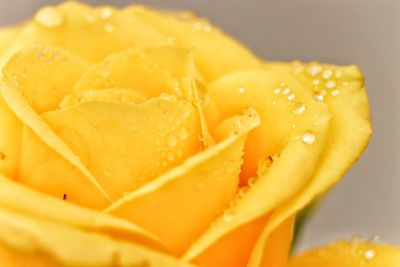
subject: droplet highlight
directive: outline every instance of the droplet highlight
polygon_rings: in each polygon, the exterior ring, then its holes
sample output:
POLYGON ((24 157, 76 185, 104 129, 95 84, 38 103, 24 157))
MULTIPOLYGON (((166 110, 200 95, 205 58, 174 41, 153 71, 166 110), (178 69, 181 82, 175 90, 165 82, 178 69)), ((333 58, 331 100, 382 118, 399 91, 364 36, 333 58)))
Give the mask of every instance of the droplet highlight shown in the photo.
POLYGON ((52 7, 46 7, 38 11, 38 12, 35 16, 34 20, 40 25, 47 28, 51 28, 59 26, 63 23, 63 16, 56 8, 52 7))
POLYGON ((302 135, 302 139, 301 137, 303 143, 306 144, 310 145, 314 143, 316 139, 315 135, 312 132, 308 131, 306 132, 302 135))

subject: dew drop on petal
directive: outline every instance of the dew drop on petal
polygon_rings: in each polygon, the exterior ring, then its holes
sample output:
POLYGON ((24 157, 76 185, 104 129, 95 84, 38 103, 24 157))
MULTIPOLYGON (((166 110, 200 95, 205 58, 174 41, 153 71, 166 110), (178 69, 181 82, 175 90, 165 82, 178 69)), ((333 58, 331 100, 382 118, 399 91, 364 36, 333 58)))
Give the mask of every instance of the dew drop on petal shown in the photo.
POLYGON ((310 145, 314 143, 316 138, 315 136, 312 132, 308 131, 306 132, 302 135, 302 142, 306 144, 310 145))
POLYGON ((295 98, 295 94, 291 94, 288 96, 288 100, 291 101, 295 98))
POLYGON ((238 134, 242 131, 243 125, 242 121, 240 120, 238 120, 234 122, 233 126, 233 130, 234 134, 238 134))
POLYGON ((229 222, 233 220, 235 216, 235 214, 233 210, 227 210, 223 215, 223 217, 224 221, 229 222))
POLYGON ((322 75, 323 79, 327 79, 326 80, 331 78, 333 74, 332 70, 330 69, 326 69, 328 70, 323 71, 322 75))
POLYGON ((376 253, 374 250, 370 249, 368 251, 367 249, 364 253, 364 258, 367 260, 371 260, 375 257, 376 253))
POLYGON ((175 158, 175 154, 173 152, 169 152, 167 155, 167 159, 170 161, 173 161, 175 158))
POLYGON ((279 94, 281 91, 282 90, 278 87, 274 89, 274 93, 277 94, 279 94))
POLYGON ((114 30, 114 26, 111 24, 105 24, 104 27, 104 31, 107 33, 112 33, 114 30))
POLYGON ((168 135, 167 144, 169 147, 174 147, 176 146, 178 142, 177 138, 173 135, 170 135, 169 137, 168 135))
POLYGON ((95 22, 95 16, 92 14, 90 14, 86 16, 86 19, 87 23, 92 24, 95 22))
POLYGON ((238 90, 239 93, 244 93, 245 92, 245 88, 244 87, 240 87, 238 90))
POLYGON ((309 66, 308 72, 311 76, 315 76, 322 71, 322 67, 318 65, 314 65, 310 67, 309 66))
POLYGON ((296 102, 291 105, 291 107, 292 111, 296 114, 302 114, 306 109, 305 105, 303 103, 299 102, 296 102))
POLYGON ((316 91, 313 95, 313 99, 320 102, 324 101, 324 97, 321 93, 317 92, 316 91))
MULTIPOLYGON (((262 177, 266 175, 269 169, 269 168, 273 162, 274 161, 272 156, 263 156, 258 162, 257 175, 258 177, 262 177)), ((250 178, 248 182, 249 184, 250 182, 250 178)))
POLYGON ((336 89, 332 91, 331 94, 333 96, 338 96, 340 93, 341 92, 337 89, 336 89))
POLYGON ((188 132, 186 128, 184 127, 182 127, 179 132, 179 138, 182 140, 186 140, 188 137, 188 132))
POLYGON ((283 90, 283 94, 288 95, 291 91, 289 87, 288 87, 283 90))
POLYGON ((102 9, 100 15, 101 13, 101 18, 105 20, 110 18, 113 14, 113 10, 111 9, 112 8, 106 7, 102 9))
POLYGON ((44 27, 51 28, 59 26, 63 23, 63 16, 56 8, 52 7, 46 7, 38 11, 38 12, 35 16, 34 20, 40 25, 44 27))
POLYGON ((249 187, 252 188, 250 187, 254 187, 255 183, 256 185, 257 179, 256 177, 252 177, 250 178, 249 178, 247 182, 249 187))
POLYGON ((343 74, 342 73, 340 70, 336 70, 334 73, 335 78, 341 78, 343 74))
POLYGON ((326 84, 326 88, 331 89, 335 87, 336 83, 334 80, 329 80, 326 84))
POLYGON ((318 86, 320 84, 320 80, 319 79, 315 79, 312 81, 313 85, 318 86))

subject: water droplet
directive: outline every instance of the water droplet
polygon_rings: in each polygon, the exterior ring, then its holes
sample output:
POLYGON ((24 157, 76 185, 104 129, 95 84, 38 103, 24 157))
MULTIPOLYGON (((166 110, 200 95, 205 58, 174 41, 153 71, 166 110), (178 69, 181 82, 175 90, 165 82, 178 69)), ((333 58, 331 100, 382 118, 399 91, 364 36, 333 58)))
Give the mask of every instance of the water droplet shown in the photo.
POLYGON ((342 83, 342 86, 346 86, 345 87, 349 86, 349 82, 346 82, 346 81, 342 83))
POLYGON ((280 94, 281 90, 282 89, 278 87, 274 89, 274 93, 276 94, 280 94))
POLYGON ((340 70, 335 70, 334 74, 336 79, 337 77, 338 79, 342 77, 343 74, 342 73, 340 70))
POLYGON ((223 218, 223 220, 227 222, 229 222, 233 220, 235 216, 235 214, 233 210, 228 210, 224 213, 223 218))
POLYGON ((198 138, 200 142, 204 142, 205 140, 205 136, 204 135, 200 133, 198 137, 198 138))
POLYGON ((312 82, 314 86, 318 86, 320 84, 320 80, 318 79, 314 79, 312 82))
POLYGON ((242 121, 240 120, 238 120, 234 122, 233 127, 233 132, 234 134, 238 134, 242 131, 243 125, 242 121))
POLYGON ((202 30, 203 26, 203 24, 199 22, 197 22, 193 24, 193 27, 194 29, 200 31, 198 30, 202 30))
POLYGON ((334 80, 329 80, 326 84, 326 88, 331 89, 335 87, 336 83, 334 80))
POLYGON ((288 96, 288 100, 291 101, 295 98, 295 94, 291 94, 288 96))
POLYGON ((188 137, 188 132, 186 128, 184 127, 182 127, 179 132, 179 138, 182 140, 186 140, 188 137))
POLYGON ((319 65, 314 65, 310 67, 309 66, 308 72, 311 76, 315 76, 322 71, 322 67, 319 65))
POLYGON ((38 12, 35 16, 35 21, 39 24, 45 27, 50 28, 56 27, 61 25, 63 22, 63 16, 56 8, 52 7, 46 7, 38 11, 38 12))
POLYGON ((366 260, 371 260, 375 257, 376 253, 374 250, 370 249, 368 250, 367 250, 364 252, 364 256, 366 260))
POLYGON ((313 99, 317 101, 322 102, 324 100, 324 96, 320 93, 318 92, 314 92, 313 95, 313 99))
POLYGON ((114 26, 111 24, 105 24, 104 27, 104 31, 107 33, 112 33, 114 30, 114 26))
POLYGON ((371 236, 369 239, 368 237, 368 242, 375 243, 381 243, 382 241, 382 240, 381 236, 377 235, 375 235, 371 236))
POLYGON ((101 11, 100 16, 101 14, 101 18, 105 20, 111 18, 112 14, 113 16, 113 12, 112 8, 108 7, 104 7, 101 11))
POLYGON ((308 131, 306 132, 302 135, 302 142, 306 144, 310 145, 314 143, 316 138, 315 136, 312 132, 308 131))
POLYGON ((296 102, 291 105, 291 107, 292 111, 296 114, 302 114, 306 109, 305 105, 303 103, 299 102, 296 102))
POLYGON ((295 74, 300 74, 304 71, 304 67, 301 63, 297 62, 295 62, 291 65, 293 66, 293 70, 295 74))
POLYGON ((333 96, 338 96, 340 93, 341 92, 337 89, 336 89, 332 91, 331 94, 333 96))
POLYGON ((93 24, 95 21, 95 16, 93 14, 89 14, 86 16, 86 20, 89 24, 93 24))
POLYGON ((276 162, 279 158, 281 156, 277 153, 273 154, 271 157, 270 155, 270 159, 272 159, 272 162, 276 162))
POLYGON ((349 243, 353 245, 359 244, 364 242, 364 240, 361 236, 357 235, 354 235, 350 238, 349 243))
POLYGON ((244 87, 241 87, 238 89, 239 93, 244 93, 246 91, 244 87))
POLYGON ((250 187, 254 187, 255 183, 256 185, 257 179, 256 177, 252 177, 250 178, 249 178, 247 182, 249 187, 252 188, 250 187))
POLYGON ((332 70, 330 69, 326 69, 328 70, 323 71, 322 75, 323 79, 327 79, 326 80, 331 78, 333 74, 332 70))
POLYGON ((257 175, 258 177, 262 177, 265 176, 269 169, 269 168, 273 162, 273 158, 270 156, 263 156, 258 162, 257 175))
POLYGON ((169 152, 167 155, 167 159, 170 161, 173 161, 175 158, 175 154, 173 152, 169 152))
POLYGON ((245 194, 251 189, 247 186, 243 186, 245 187, 240 187, 237 193, 237 198, 241 199, 242 198, 246 195, 245 194))
POLYGON ((177 139, 174 135, 170 135, 169 137, 168 135, 167 144, 170 147, 174 147, 178 144, 178 140, 177 139))
POLYGON ((244 115, 245 115, 249 118, 257 118, 258 116, 258 114, 256 110, 252 108, 248 108, 244 110, 244 115))
POLYGON ((283 90, 283 94, 288 95, 291 91, 289 87, 288 87, 283 90))
POLYGON ((203 31, 207 32, 211 32, 213 29, 213 27, 209 24, 208 23, 203 26, 203 31))

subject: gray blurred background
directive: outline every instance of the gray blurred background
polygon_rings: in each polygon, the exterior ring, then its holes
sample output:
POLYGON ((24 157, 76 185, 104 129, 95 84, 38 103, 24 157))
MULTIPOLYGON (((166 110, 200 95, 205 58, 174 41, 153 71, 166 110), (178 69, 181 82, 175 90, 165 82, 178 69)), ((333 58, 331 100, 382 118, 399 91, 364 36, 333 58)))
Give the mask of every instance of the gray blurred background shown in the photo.
MULTIPOLYGON (((361 159, 347 174, 344 178, 327 196, 307 225, 300 242, 298 249, 302 249, 342 238, 349 238, 355 234, 368 238, 374 235, 380 235, 382 239, 400 245, 400 152, 399 129, 400 97, 398 91, 400 87, 400 0, 253 0, 217 0, 142 0, 141 4, 167 8, 189 9, 209 18, 223 29, 243 42, 260 56, 270 60, 315 60, 340 64, 358 64, 366 75, 367 88, 371 103, 374 135, 368 149, 361 159)), ((26 0, 0 0, 0 26, 18 22, 32 15, 36 9, 45 4, 54 4, 62 1, 26 0)), ((110 4, 122 6, 134 2, 130 1, 83 1, 94 4, 110 4)))

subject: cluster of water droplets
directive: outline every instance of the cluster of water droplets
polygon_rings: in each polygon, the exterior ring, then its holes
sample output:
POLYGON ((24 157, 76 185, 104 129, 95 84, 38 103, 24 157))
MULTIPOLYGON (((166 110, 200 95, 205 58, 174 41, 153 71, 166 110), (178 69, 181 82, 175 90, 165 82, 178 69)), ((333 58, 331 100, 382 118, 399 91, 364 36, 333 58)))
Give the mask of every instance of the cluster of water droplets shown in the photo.
POLYGON ((273 92, 278 95, 284 95, 287 99, 289 101, 289 105, 293 113, 297 114, 298 115, 302 114, 306 111, 306 107, 302 102, 298 101, 296 101, 296 96, 294 92, 292 92, 291 87, 285 83, 283 82, 274 88, 273 92))
POLYGON ((38 54, 37 57, 38 60, 48 65, 50 65, 54 63, 56 61, 61 59, 61 55, 59 51, 51 47, 47 46, 41 49, 38 54))
POLYGON ((329 95, 334 97, 340 95, 340 88, 345 87, 349 85, 347 81, 340 81, 343 76, 343 72, 333 66, 324 66, 318 63, 311 63, 305 66, 297 62, 293 64, 293 67, 295 74, 305 74, 312 79, 312 83, 314 87, 314 91, 313 96, 314 100, 321 102, 329 95))
POLYGON ((177 97, 172 95, 162 94, 161 97, 163 100, 170 101, 176 101, 175 105, 179 105, 177 106, 178 111, 174 113, 170 112, 166 114, 166 118, 162 120, 158 119, 156 126, 157 131, 159 134, 159 138, 155 142, 156 148, 156 152, 161 154, 166 153, 165 160, 157 163, 164 167, 165 167, 179 158, 183 156, 183 148, 181 144, 189 138, 189 130, 184 124, 191 114, 191 109, 186 105, 183 102, 177 101, 177 97))

